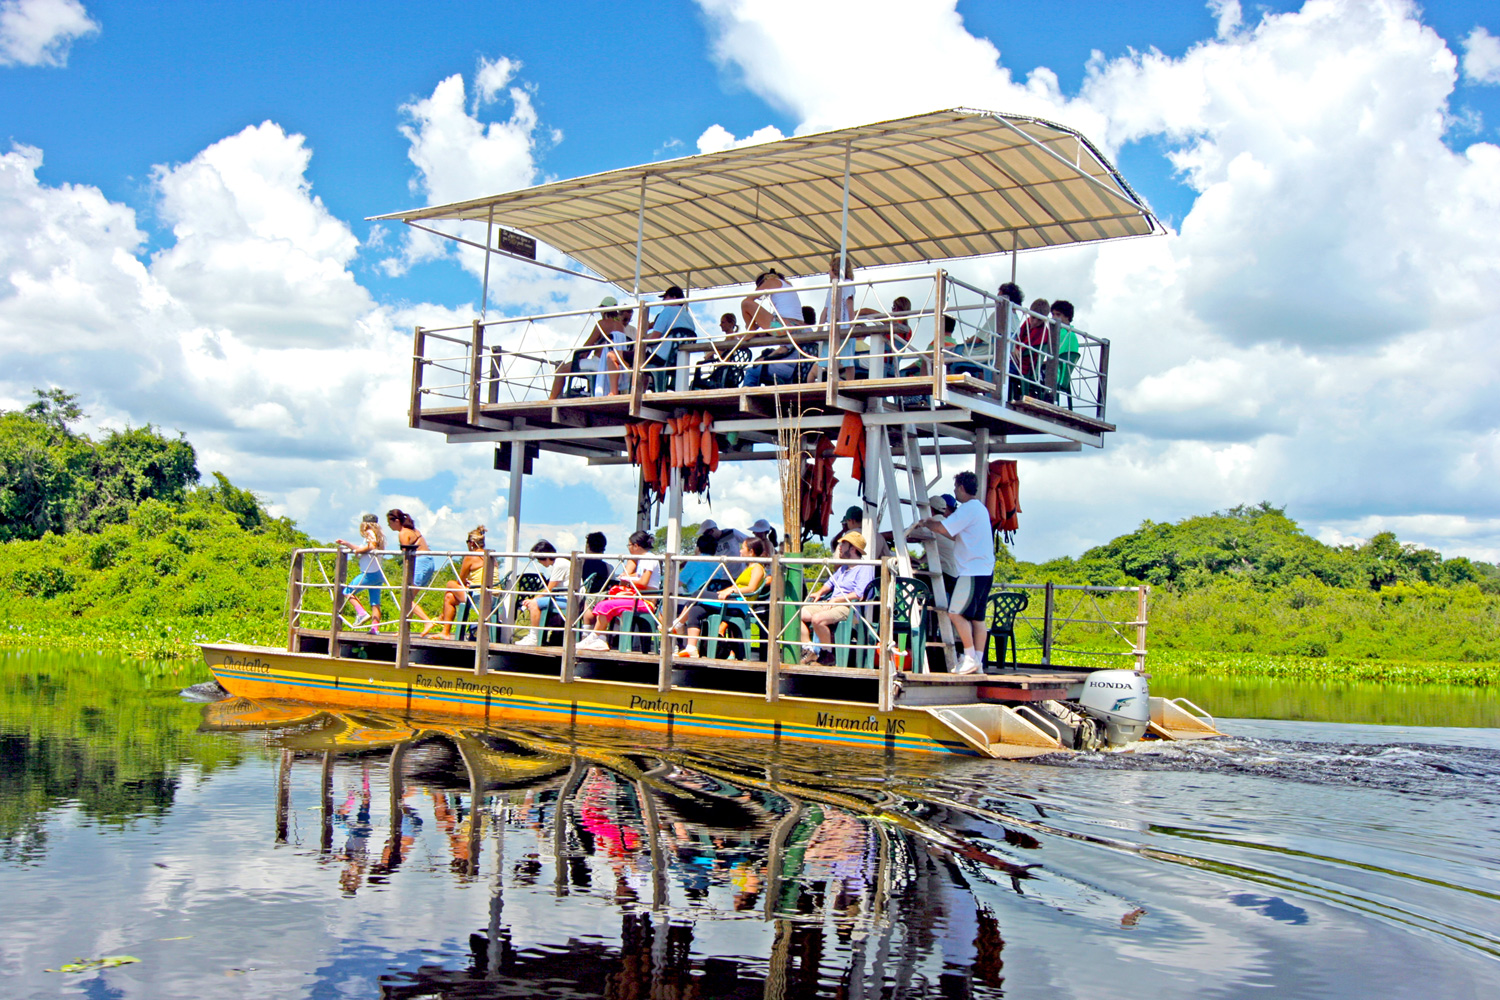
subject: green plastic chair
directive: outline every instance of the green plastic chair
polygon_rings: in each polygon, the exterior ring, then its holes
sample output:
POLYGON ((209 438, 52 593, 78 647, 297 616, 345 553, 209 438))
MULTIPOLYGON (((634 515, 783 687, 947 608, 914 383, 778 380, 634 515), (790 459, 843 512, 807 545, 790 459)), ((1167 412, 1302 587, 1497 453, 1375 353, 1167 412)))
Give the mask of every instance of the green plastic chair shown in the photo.
MULTIPOLYGON (((705 658, 718 658, 720 642, 733 649, 738 648, 741 659, 750 658, 750 643, 752 631, 758 627, 763 636, 768 635, 768 623, 762 620, 755 608, 755 604, 762 604, 769 600, 771 588, 769 575, 760 588, 742 599, 750 605, 748 616, 745 609, 723 602, 703 602, 712 609, 704 625, 703 648, 705 658), (721 625, 727 624, 740 635, 735 639, 720 636, 721 625)), ((764 651, 758 648, 756 659, 765 659, 764 651)))
MULTIPOLYGON (((875 666, 875 649, 879 641, 878 621, 873 623, 867 618, 864 608, 857 603, 849 616, 834 626, 833 635, 836 665, 842 667, 853 667, 872 670, 875 666), (857 645, 870 648, 853 648, 857 645)), ((866 588, 862 597, 863 602, 880 602, 880 581, 877 576, 866 588)))
POLYGON ((991 662, 991 648, 998 639, 1000 658, 999 663, 1003 664, 1007 640, 1010 644, 1012 667, 1018 663, 1018 658, 1014 628, 1016 617, 1029 606, 1029 596, 1023 592, 1007 592, 1003 591, 990 596, 990 623, 987 635, 983 666, 988 667, 991 662))
POLYGON ((928 609, 933 607, 934 599, 928 582, 916 578, 896 577, 892 581, 892 639, 897 649, 908 654, 909 668, 912 672, 925 672, 928 609))
MULTIPOLYGON (((632 609, 624 610, 619 616, 614 638, 618 648, 624 651, 633 651, 641 653, 653 653, 659 649, 660 633, 660 620, 655 612, 632 609)), ((648 590, 637 592, 640 598, 661 603, 663 597, 659 591, 648 590)))

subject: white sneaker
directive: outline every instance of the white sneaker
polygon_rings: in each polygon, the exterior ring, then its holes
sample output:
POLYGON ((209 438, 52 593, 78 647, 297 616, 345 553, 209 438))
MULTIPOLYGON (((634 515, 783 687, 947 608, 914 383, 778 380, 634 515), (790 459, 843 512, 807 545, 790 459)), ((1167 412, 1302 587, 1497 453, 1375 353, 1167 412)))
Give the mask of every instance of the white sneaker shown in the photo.
POLYGON ((370 616, 367 612, 361 611, 356 616, 352 623, 352 627, 357 629, 366 625, 370 620, 370 616))
POLYGON ((575 649, 589 651, 609 651, 609 646, 605 639, 596 633, 592 633, 577 642, 575 649))
POLYGON ((531 632, 512 643, 512 645, 519 646, 535 647, 539 645, 539 638, 536 630, 532 630, 531 632))
POLYGON ((966 653, 960 660, 956 672, 959 674, 974 674, 980 672, 981 666, 978 659, 966 653))

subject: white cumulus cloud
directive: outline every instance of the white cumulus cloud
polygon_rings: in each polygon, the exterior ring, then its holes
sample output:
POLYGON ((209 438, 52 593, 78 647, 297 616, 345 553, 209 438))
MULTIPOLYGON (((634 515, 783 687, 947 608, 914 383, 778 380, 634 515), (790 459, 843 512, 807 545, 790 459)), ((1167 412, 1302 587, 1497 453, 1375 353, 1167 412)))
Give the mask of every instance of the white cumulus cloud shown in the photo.
POLYGON ((1484 27, 1475 27, 1462 43, 1465 51, 1462 66, 1465 77, 1472 82, 1486 84, 1500 84, 1500 38, 1490 34, 1484 27))
POLYGON ((78 0, 3 0, 0 4, 0 65, 42 66, 65 66, 72 41, 98 32, 99 27, 78 0))

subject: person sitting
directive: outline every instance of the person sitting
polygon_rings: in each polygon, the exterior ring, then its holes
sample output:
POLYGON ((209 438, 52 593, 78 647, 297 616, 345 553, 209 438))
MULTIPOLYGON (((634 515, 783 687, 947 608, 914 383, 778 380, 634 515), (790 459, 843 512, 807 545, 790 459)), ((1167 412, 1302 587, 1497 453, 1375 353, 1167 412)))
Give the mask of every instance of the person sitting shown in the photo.
MULTIPOLYGON (((698 623, 689 627, 687 620, 690 613, 702 597, 731 583, 729 576, 720 562, 705 559, 685 562, 679 569, 677 594, 686 601, 681 604, 671 630, 674 635, 684 636, 687 644, 674 655, 686 658, 697 657, 703 620, 708 615, 694 616, 698 623)), ((714 556, 717 546, 717 538, 708 533, 700 532, 696 540, 696 550, 700 556, 714 556)))
MULTIPOLYGON (((713 536, 716 543, 715 553, 722 558, 735 556, 739 552, 741 544, 750 536, 736 528, 720 529, 714 520, 706 519, 699 526, 699 533, 713 536)), ((723 564, 731 575, 738 575, 743 567, 738 561, 727 561, 723 564)))
POLYGON ((1030 303, 1029 312, 1016 333, 1010 363, 1010 398, 1014 400, 1028 395, 1044 398, 1049 396, 1041 382, 1045 359, 1050 352, 1051 341, 1050 324, 1046 318, 1050 313, 1049 302, 1039 298, 1030 303))
POLYGON ((585 539, 585 548, 586 556, 580 563, 580 582, 587 593, 598 593, 605 589, 613 575, 608 563, 596 557, 605 551, 607 544, 607 538, 604 533, 596 531, 588 534, 585 539))
POLYGON ((767 519, 762 518, 753 523, 750 528, 751 534, 767 543, 768 551, 774 552, 779 544, 777 532, 767 519))
POLYGON ((802 321, 801 305, 797 295, 787 280, 773 268, 757 276, 753 293, 742 300, 741 309, 747 331, 771 330, 798 327, 802 321))
POLYGON ((1071 409, 1071 398, 1072 394, 1071 377, 1080 355, 1079 342, 1077 334, 1072 325, 1075 313, 1073 305, 1068 300, 1057 300, 1052 303, 1050 312, 1053 323, 1057 331, 1057 352, 1058 362, 1056 382, 1056 389, 1061 393, 1069 396, 1071 409))
POLYGON ((646 350, 643 365, 648 368, 664 369, 675 367, 678 350, 683 343, 690 343, 697 340, 697 330, 681 287, 671 285, 662 294, 663 305, 654 315, 647 334, 651 346, 646 350))
POLYGON ((609 646, 603 632, 625 610, 654 611, 654 606, 640 595, 645 591, 660 588, 660 558, 649 556, 654 544, 653 535, 640 529, 628 538, 627 550, 633 558, 627 560, 624 570, 610 594, 596 604, 583 618, 583 626, 588 632, 577 644, 576 649, 590 651, 607 651, 609 646))
MULTIPOLYGON (((850 618, 854 603, 861 601, 867 588, 875 579, 873 565, 845 565, 839 567, 824 585, 810 595, 799 616, 803 653, 801 659, 802 664, 834 665, 831 626, 850 618), (817 648, 811 643, 816 634, 817 648)), ((837 541, 835 558, 847 560, 863 558, 866 548, 865 536, 855 531, 848 531, 837 541)))
POLYGON ((899 296, 892 301, 892 312, 888 315, 876 309, 861 309, 855 316, 856 324, 853 335, 849 340, 852 349, 847 355, 841 351, 840 358, 846 361, 840 375, 845 379, 869 378, 871 367, 868 359, 872 350, 870 337, 885 335, 884 355, 875 369, 881 373, 877 377, 888 377, 894 368, 894 355, 905 350, 911 339, 912 333, 907 317, 913 312, 909 297, 899 296))
POLYGON ((618 387, 618 372, 629 368, 631 361, 633 336, 627 335, 626 312, 618 309, 618 302, 613 296, 607 296, 600 301, 601 315, 582 346, 574 351, 570 359, 558 365, 549 398, 556 399, 563 397, 569 376, 580 373, 608 373, 597 380, 600 385, 607 385, 609 394, 616 394, 618 387))
POLYGON ((469 601, 471 589, 479 585, 475 577, 483 567, 485 558, 482 551, 485 547, 486 529, 482 524, 468 533, 466 541, 468 553, 461 562, 455 579, 448 581, 444 594, 444 604, 440 619, 442 626, 440 638, 451 639, 453 624, 459 607, 469 601))
MULTIPOLYGON (((759 590, 766 577, 766 567, 763 563, 747 561, 733 583, 718 591, 716 595, 718 606, 748 622, 755 614, 744 599, 759 590)), ((688 645, 676 654, 679 658, 691 658, 697 656, 697 637, 701 635, 703 626, 713 608, 700 601, 690 606, 685 614, 680 616, 683 632, 688 638, 688 645)), ((741 543, 739 554, 744 560, 769 558, 770 550, 764 539, 749 537, 741 543)), ((734 640, 724 658, 746 659, 743 636, 738 640, 734 640)))
POLYGON ((731 388, 742 384, 744 377, 744 364, 735 356, 743 351, 743 359, 749 359, 749 351, 741 346, 745 338, 740 335, 737 319, 733 313, 726 312, 720 316, 719 325, 721 336, 718 342, 710 345, 713 352, 695 366, 691 387, 696 390, 731 388))
POLYGON ((528 612, 532 630, 513 644, 520 646, 539 646, 546 613, 555 609, 562 613, 563 607, 558 600, 565 602, 571 567, 568 557, 557 557, 555 546, 549 541, 543 539, 534 544, 530 550, 536 562, 548 575, 541 591, 524 601, 523 605, 528 612))

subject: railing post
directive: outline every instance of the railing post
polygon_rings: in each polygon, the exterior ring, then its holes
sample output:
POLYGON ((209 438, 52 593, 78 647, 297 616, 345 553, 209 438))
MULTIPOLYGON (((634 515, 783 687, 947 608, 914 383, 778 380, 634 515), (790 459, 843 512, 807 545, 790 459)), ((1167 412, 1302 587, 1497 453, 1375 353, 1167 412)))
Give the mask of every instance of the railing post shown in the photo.
POLYGON ((932 370, 933 374, 932 403, 934 407, 946 401, 946 387, 944 357, 944 329, 946 306, 946 271, 940 268, 936 274, 936 283, 933 340, 932 370))
POLYGON ((893 709, 894 695, 893 687, 894 667, 890 641, 892 622, 892 602, 890 588, 890 558, 884 558, 880 564, 880 590, 881 598, 877 655, 879 666, 879 712, 889 712, 893 709))
POLYGON ((502 349, 498 346, 492 346, 490 350, 489 369, 489 382, 487 390, 486 401, 489 405, 495 405, 499 403, 499 395, 502 366, 502 349))
POLYGON ((1136 632, 1135 667, 1137 672, 1144 672, 1145 668, 1147 623, 1149 586, 1141 584, 1138 588, 1136 632))
POLYGON ((1051 403, 1055 402, 1057 397, 1060 332, 1060 325, 1050 318, 1047 322, 1047 353, 1041 366, 1043 384, 1040 390, 1042 401, 1051 403))
POLYGON ((773 549, 771 559, 770 605, 767 616, 768 630, 765 697, 768 702, 779 701, 779 686, 782 655, 781 646, 784 582, 779 550, 773 549))
POLYGON ((482 549, 483 561, 480 578, 480 592, 476 613, 478 620, 476 624, 474 671, 476 675, 483 675, 488 673, 489 619, 491 608, 491 592, 494 582, 494 563, 490 549, 482 549))
POLYGON ((1097 400, 1096 409, 1096 419, 1105 420, 1105 410, 1110 344, 1109 340, 1101 340, 1100 344, 1097 400))
POLYGON ((643 348, 644 335, 650 310, 642 300, 638 305, 638 318, 634 343, 632 362, 632 377, 630 407, 629 412, 632 417, 639 417, 643 392, 642 373, 644 365, 643 348))
POLYGON ((347 576, 347 551, 340 549, 336 555, 335 574, 331 604, 328 655, 336 660, 340 656, 339 639, 341 628, 341 607, 343 603, 343 592, 347 576))
POLYGON ((409 407, 409 427, 418 428, 421 422, 421 401, 425 347, 425 330, 417 325, 414 329, 413 360, 409 407))
POLYGON ((480 371, 483 358, 483 326, 476 318, 472 323, 469 372, 469 384, 467 396, 468 422, 471 426, 478 426, 480 413, 480 395, 481 375, 480 371))
MULTIPOLYGON (((677 592, 680 569, 680 556, 669 547, 663 555, 664 566, 662 599, 658 619, 660 630, 660 649, 658 690, 663 693, 671 690, 675 651, 672 644, 671 627, 676 618, 678 602, 677 592)), ((681 470, 673 469, 674 475, 681 470)))
POLYGON ((289 572, 288 599, 288 629, 287 648, 288 652, 297 652, 297 642, 300 619, 302 592, 302 584, 303 550, 295 550, 292 556, 289 572))
MULTIPOLYGON (((568 590, 564 614, 565 628, 563 638, 563 651, 560 678, 563 683, 572 683, 575 676, 577 629, 576 623, 579 613, 579 591, 581 576, 579 553, 573 550, 570 555, 568 590)), ((538 632, 538 642, 540 642, 540 632, 538 632)))
POLYGON ((1012 348, 1011 337, 1011 320, 1012 304, 1008 297, 999 296, 996 303, 995 317, 996 329, 995 385, 994 396, 1003 403, 1008 401, 1009 397, 1010 368, 1012 348))
POLYGON ((399 668, 405 668, 408 662, 410 643, 410 621, 412 613, 412 597, 415 557, 414 552, 403 552, 401 594, 398 609, 399 617, 397 645, 395 665, 399 668))
POLYGON ((1043 665, 1051 665, 1051 653, 1053 638, 1054 595, 1054 584, 1051 580, 1045 584, 1044 614, 1041 657, 1043 665))

